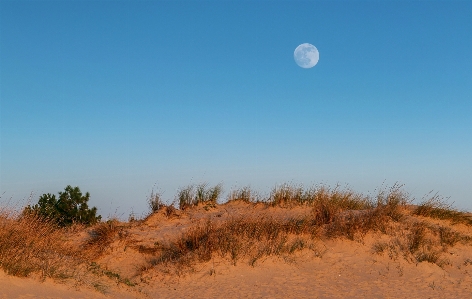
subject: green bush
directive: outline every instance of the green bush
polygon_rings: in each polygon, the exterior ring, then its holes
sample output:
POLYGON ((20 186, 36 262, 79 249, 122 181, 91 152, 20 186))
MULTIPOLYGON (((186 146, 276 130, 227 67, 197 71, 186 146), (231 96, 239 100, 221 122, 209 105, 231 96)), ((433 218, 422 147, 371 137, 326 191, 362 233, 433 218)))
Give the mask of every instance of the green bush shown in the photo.
POLYGON ((90 197, 88 192, 83 196, 79 188, 68 185, 64 190, 64 192, 59 192, 59 198, 57 199, 55 195, 47 194, 43 194, 36 205, 26 207, 25 213, 34 213, 42 217, 50 219, 56 222, 61 227, 69 226, 76 223, 91 225, 101 221, 101 215, 96 215, 97 207, 89 208, 87 203, 90 197))

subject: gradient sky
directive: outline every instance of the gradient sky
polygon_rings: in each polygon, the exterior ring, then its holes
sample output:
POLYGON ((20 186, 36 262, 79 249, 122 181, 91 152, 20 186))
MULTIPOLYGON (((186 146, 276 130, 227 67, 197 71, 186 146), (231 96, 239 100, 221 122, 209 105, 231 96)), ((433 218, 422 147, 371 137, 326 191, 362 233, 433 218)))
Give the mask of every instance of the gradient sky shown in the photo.
POLYGON ((0 107, 1 119, 0 202, 23 202, 32 192, 34 204, 42 193, 56 193, 69 184, 91 193, 90 205, 95 205, 104 217, 114 214, 126 218, 132 212, 139 214, 147 211, 146 199, 153 188, 161 191, 165 200, 171 203, 178 188, 193 183, 223 184, 225 190, 248 185, 265 194, 280 183, 341 185, 366 194, 398 182, 418 201, 430 191, 437 192, 460 209, 472 209, 472 1, 135 1, 1 1, 0 5, 0 107), (294 62, 293 51, 300 43, 312 43, 321 52, 318 64, 310 69, 302 69, 294 62))

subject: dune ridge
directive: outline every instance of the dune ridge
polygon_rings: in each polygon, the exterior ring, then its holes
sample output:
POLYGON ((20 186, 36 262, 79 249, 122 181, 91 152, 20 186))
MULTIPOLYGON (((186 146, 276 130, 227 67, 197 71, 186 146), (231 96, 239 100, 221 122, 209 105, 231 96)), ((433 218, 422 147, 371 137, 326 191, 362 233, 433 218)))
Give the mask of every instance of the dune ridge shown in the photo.
POLYGON ((274 189, 269 198, 261 201, 248 187, 232 192, 225 203, 217 203, 218 196, 207 191, 216 189, 205 186, 196 193, 179 193, 177 197, 188 196, 179 208, 159 202, 159 197, 151 198, 152 212, 143 219, 124 221, 114 219, 88 227, 77 225, 67 228, 58 228, 46 220, 36 216, 10 212, 3 207, 0 214, 0 298, 204 298, 286 298, 389 298, 394 297, 425 298, 468 297, 472 288, 472 253, 471 246, 472 236, 470 214, 456 210, 435 197, 414 206, 398 185, 371 198, 346 190, 321 188, 307 190, 287 185, 274 189))

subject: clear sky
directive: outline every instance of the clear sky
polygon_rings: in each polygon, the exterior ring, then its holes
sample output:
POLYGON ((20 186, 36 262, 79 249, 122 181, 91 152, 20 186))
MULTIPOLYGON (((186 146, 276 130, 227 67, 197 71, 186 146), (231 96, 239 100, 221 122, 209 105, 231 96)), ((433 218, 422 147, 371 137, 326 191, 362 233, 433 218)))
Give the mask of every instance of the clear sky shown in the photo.
POLYGON ((34 204, 41 194, 61 191, 69 184, 91 193, 90 204, 98 207, 103 217, 116 213, 126 218, 131 211, 138 214, 147 211, 146 199, 153 188, 162 191, 165 201, 172 202, 177 189, 192 183, 222 183, 226 191, 247 185, 266 194, 277 184, 288 182, 308 186, 319 184, 347 186, 362 193, 375 193, 376 188, 402 183, 406 191, 419 200, 430 191, 437 192, 461 209, 472 209, 472 1, 111 1, 2 1, 0 5, 0 96, 1 122, 0 201, 23 201, 32 191, 34 204), (319 49, 320 59, 315 68, 303 69, 294 62, 293 51, 301 43, 311 43, 319 49))

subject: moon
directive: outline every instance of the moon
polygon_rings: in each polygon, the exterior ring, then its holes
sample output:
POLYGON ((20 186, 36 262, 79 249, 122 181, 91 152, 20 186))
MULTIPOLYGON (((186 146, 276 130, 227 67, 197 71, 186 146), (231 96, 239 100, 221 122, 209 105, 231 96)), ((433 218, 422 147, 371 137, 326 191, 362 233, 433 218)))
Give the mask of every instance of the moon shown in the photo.
POLYGON ((316 47, 311 44, 307 43, 302 43, 304 44, 301 44, 295 49, 294 53, 294 57, 295 61, 300 67, 305 68, 311 68, 315 66, 318 62, 319 60, 319 53, 316 47))

